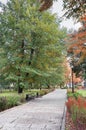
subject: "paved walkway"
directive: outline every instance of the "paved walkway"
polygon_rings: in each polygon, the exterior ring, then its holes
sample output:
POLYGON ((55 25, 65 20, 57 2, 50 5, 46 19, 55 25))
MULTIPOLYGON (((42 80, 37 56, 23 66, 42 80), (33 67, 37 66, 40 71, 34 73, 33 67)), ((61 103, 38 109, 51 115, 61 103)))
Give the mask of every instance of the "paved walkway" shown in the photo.
POLYGON ((64 122, 63 124, 63 128, 61 127, 62 125, 63 120, 64 110, 65 103, 66 97, 66 90, 63 90, 59 89, 52 92, 42 97, 31 101, 23 105, 18 106, 0 113, 0 130, 65 130, 64 126, 64 122))

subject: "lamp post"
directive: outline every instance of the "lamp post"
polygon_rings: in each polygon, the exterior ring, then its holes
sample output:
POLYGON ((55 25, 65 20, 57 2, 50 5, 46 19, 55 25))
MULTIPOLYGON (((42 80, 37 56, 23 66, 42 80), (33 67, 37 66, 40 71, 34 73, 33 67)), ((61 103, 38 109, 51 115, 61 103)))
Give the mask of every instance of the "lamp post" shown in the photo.
MULTIPOLYGON (((86 60, 83 67, 84 71, 84 75, 85 73, 84 78, 85 81, 84 82, 84 87, 86 87, 86 60)), ((83 46, 86 50, 86 43, 83 43, 83 46)))
POLYGON ((72 64, 71 69, 71 81, 72 89, 72 93, 74 93, 74 89, 73 78, 73 70, 74 66, 72 64))
MULTIPOLYGON (((73 81, 74 83, 73 78, 73 72, 75 72, 76 66, 77 61, 78 62, 83 51, 82 50, 83 48, 86 49, 86 43, 84 43, 83 42, 82 47, 79 57, 78 55, 71 55, 68 57, 69 65, 71 69, 71 81, 72 93, 74 93, 74 86, 73 81)), ((78 50, 78 46, 76 46, 71 49, 75 50, 78 50)), ((86 73, 86 66, 85 68, 85 75, 86 73)), ((85 58, 86 58, 86 57, 85 56, 85 58)), ((86 80, 86 77, 85 78, 86 80)))
POLYGON ((74 57, 72 56, 70 57, 69 58, 69 62, 71 70, 71 83, 72 93, 74 93, 74 89, 73 78, 74 66, 74 57))
MULTIPOLYGON (((83 46, 86 50, 86 43, 83 43, 83 46)), ((86 75, 86 71, 85 69, 85 73, 86 75)))

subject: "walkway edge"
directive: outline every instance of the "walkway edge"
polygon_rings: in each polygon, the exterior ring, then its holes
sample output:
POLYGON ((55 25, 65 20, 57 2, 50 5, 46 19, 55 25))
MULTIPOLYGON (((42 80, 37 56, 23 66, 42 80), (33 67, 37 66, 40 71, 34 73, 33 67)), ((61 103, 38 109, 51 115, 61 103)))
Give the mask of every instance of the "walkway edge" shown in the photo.
POLYGON ((64 109, 64 110, 62 123, 61 130, 65 130, 66 117, 66 112, 67 110, 66 105, 64 109))
POLYGON ((65 128, 66 124, 65 126, 66 120, 66 115, 67 109, 66 105, 67 95, 67 91, 66 93, 66 97, 64 107, 63 116, 62 120, 62 124, 60 128, 60 130, 65 130, 65 128))

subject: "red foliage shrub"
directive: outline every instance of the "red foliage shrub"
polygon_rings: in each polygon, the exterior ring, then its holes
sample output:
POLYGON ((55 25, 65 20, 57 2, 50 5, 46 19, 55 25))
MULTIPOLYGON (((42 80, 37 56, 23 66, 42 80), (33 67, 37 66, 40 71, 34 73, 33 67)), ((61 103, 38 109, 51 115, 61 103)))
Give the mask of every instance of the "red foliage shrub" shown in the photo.
POLYGON ((78 104, 77 105, 79 109, 82 108, 86 109, 86 100, 84 98, 80 97, 78 97, 77 102, 78 104))
POLYGON ((67 102, 66 104, 68 112, 69 112, 71 117, 72 117, 72 121, 73 120, 77 130, 86 130, 86 99, 85 99, 81 97, 79 97, 76 99, 72 97, 73 98, 70 97, 67 102))
POLYGON ((72 97, 67 99, 69 100, 66 102, 67 109, 71 114, 72 107, 75 105, 77 105, 77 100, 76 102, 75 98, 72 97))

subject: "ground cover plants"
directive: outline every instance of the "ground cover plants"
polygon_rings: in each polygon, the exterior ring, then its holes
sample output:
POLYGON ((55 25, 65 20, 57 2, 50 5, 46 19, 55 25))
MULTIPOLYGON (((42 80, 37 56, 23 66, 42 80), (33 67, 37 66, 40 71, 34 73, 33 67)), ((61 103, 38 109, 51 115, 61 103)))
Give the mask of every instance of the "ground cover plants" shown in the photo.
MULTIPOLYGON (((5 91, 1 93, 0 94, 0 112, 7 109, 12 108, 12 107, 20 105, 28 101, 26 99, 26 94, 27 94, 31 97, 37 98, 36 97, 42 96, 54 90, 55 89, 41 89, 43 90, 37 89, 32 89, 30 90, 25 91, 21 94, 19 94, 15 91, 10 91, 12 92, 8 91, 5 91)), ((29 98, 32 99, 34 98, 29 98)))
POLYGON ((66 121, 66 130, 73 130, 71 129, 76 130, 86 130, 86 98, 82 97, 81 92, 80 94, 77 92, 73 93, 68 93, 68 99, 66 103, 67 108, 66 121))
POLYGON ((84 97, 86 97, 86 90, 78 90, 77 92, 83 96, 84 97))

